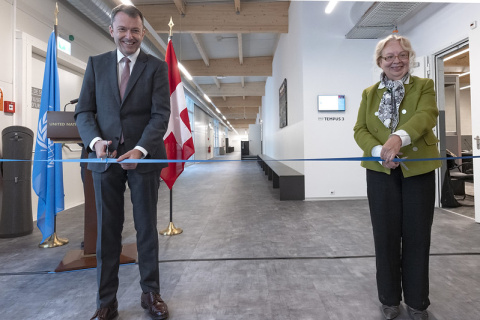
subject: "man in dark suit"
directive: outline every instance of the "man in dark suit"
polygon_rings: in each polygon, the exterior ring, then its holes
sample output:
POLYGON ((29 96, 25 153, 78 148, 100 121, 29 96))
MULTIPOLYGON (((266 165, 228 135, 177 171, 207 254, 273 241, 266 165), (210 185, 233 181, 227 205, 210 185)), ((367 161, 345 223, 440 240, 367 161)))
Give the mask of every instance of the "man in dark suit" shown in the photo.
POLYGON ((168 67, 166 63, 140 50, 140 45, 145 34, 142 14, 135 6, 121 5, 113 9, 111 16, 110 34, 115 39, 117 50, 89 58, 80 95, 75 114, 77 126, 90 158, 118 157, 117 164, 89 163, 88 167, 92 172, 96 199, 98 234, 97 241, 97 277, 98 285, 97 310, 92 318, 101 320, 117 318, 118 312, 118 304, 117 299, 119 259, 122 250, 121 237, 124 220, 124 194, 127 181, 131 192, 131 197, 135 227, 137 232, 137 243, 140 284, 143 292, 141 296, 141 306, 149 311, 150 316, 154 319, 164 319, 168 317, 167 306, 160 297, 158 254, 157 209, 160 170, 167 164, 159 163, 121 163, 126 159, 167 159, 163 140, 168 124, 170 113, 170 103, 168 77, 168 67))

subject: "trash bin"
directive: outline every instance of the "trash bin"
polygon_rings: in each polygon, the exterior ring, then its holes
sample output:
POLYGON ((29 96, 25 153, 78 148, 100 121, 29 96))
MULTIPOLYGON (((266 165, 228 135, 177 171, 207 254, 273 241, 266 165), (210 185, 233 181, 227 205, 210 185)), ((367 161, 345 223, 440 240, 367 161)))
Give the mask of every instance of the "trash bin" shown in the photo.
MULTIPOLYGON (((31 195, 31 161, 14 161, 12 162, 3 162, 2 171, 3 193, 3 198, 0 216, 0 238, 6 238, 23 236, 32 233, 33 227, 31 195)), ((13 126, 5 128, 2 132, 2 154, 4 159, 27 160, 32 160, 33 141, 34 135, 31 129, 21 126, 13 126)))

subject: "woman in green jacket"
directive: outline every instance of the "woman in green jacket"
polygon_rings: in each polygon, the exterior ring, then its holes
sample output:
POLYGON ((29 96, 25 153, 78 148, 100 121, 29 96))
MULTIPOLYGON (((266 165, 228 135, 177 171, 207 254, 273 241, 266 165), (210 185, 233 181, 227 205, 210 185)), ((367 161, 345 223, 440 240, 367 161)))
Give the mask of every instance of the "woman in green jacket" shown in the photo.
POLYGON ((437 145, 438 140, 432 130, 435 126, 438 113, 435 100, 434 84, 432 80, 412 76, 409 71, 413 69, 415 54, 408 39, 401 36, 392 35, 378 42, 375 53, 375 62, 383 71, 380 77, 381 81, 364 90, 356 124, 354 128, 354 137, 366 157, 381 157, 381 162, 364 161, 361 165, 367 169, 367 190, 375 245, 377 276, 377 288, 382 311, 386 319, 393 319, 400 314, 400 302, 402 298, 402 289, 408 313, 412 319, 428 319, 429 293, 429 281, 428 277, 431 228, 433 219, 435 195, 435 169, 442 165, 439 160, 405 162, 401 163, 392 161, 396 158, 418 159, 439 157, 437 145))

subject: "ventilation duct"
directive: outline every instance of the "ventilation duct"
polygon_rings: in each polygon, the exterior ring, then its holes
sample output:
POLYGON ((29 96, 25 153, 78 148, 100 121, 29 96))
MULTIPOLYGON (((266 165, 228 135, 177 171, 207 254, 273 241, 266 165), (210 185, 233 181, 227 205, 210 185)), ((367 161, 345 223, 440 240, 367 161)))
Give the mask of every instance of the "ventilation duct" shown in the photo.
POLYGON ((347 39, 378 39, 392 33, 396 26, 403 21, 409 16, 425 6, 425 3, 415 2, 375 2, 365 13, 356 24, 348 33, 346 36, 347 39))

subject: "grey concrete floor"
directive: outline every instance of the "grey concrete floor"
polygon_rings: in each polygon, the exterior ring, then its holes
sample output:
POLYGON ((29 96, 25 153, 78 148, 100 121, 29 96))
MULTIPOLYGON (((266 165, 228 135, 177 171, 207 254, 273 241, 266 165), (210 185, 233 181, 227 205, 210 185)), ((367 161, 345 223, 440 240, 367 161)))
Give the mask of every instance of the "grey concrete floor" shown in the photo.
MULTIPOLYGON (((319 201, 279 201, 279 193, 254 161, 199 163, 186 168, 173 188, 174 224, 184 229, 183 234, 171 237, 159 236, 160 250, 161 294, 169 307, 171 320, 219 319, 224 320, 256 319, 261 320, 354 319, 369 320, 382 319, 376 292, 374 251, 367 200, 319 201)), ((53 272, 67 251, 78 249, 83 238, 83 205, 59 214, 57 220, 58 235, 69 238, 70 243, 62 248, 42 249, 37 247, 41 237, 37 228, 28 236, 0 240, 0 319, 89 319, 95 311, 96 273, 94 269, 60 273, 53 272)), ((430 319, 449 320, 480 319, 480 225, 467 218, 436 208, 432 239, 430 278, 430 319)), ((120 287, 118 293, 120 320, 149 319, 141 307, 138 268, 134 263, 120 267, 120 287)), ((158 229, 167 227, 169 219, 169 190, 163 183, 160 192, 158 229)), ((133 243, 135 235, 131 214, 131 206, 127 200, 124 243, 133 243)), ((240 159, 239 152, 218 159, 240 159)), ((402 304, 402 313, 397 319, 409 319, 402 304)))

